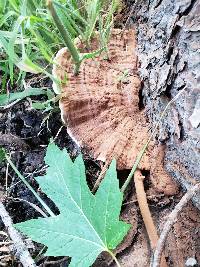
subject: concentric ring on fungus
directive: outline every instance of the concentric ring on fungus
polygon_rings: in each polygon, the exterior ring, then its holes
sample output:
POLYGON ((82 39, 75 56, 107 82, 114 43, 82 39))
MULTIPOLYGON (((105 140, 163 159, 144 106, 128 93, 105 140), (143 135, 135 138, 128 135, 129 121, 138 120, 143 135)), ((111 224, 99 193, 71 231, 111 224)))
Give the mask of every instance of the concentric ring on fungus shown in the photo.
MULTIPOLYGON (((138 154, 149 137, 148 128, 148 124, 146 120, 144 110, 139 110, 139 92, 141 84, 137 71, 137 57, 135 52, 136 46, 136 42, 134 30, 125 30, 122 35, 121 30, 116 29, 112 31, 108 47, 109 55, 109 60, 105 58, 105 52, 92 59, 88 59, 83 61, 80 68, 80 73, 75 77, 73 73, 74 68, 66 48, 61 49, 57 54, 55 58, 56 63, 53 67, 53 75, 59 79, 64 80, 67 76, 67 83, 62 85, 62 97, 60 101, 60 107, 63 120, 67 127, 68 132, 80 147, 87 147, 93 157, 104 162, 110 162, 114 157, 117 161, 117 169, 131 169, 138 154)), ((140 169, 150 170, 150 152, 153 148, 152 141, 139 165, 140 169)), ((98 49, 97 44, 97 39, 93 39, 91 45, 93 50, 98 49)))

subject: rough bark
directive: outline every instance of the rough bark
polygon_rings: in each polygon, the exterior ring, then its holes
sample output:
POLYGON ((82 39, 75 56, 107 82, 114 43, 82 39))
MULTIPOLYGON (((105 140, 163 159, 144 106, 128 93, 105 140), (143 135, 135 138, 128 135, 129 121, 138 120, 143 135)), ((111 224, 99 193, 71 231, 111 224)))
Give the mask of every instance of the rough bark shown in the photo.
MULTIPOLYGON (((140 64, 140 75, 143 82, 142 94, 148 117, 149 117, 153 125, 157 122, 160 115, 166 105, 180 90, 184 90, 167 113, 157 134, 158 142, 165 142, 167 145, 165 156, 165 167, 170 174, 181 184, 184 189, 187 189, 200 180, 199 164, 200 160, 200 86, 198 85, 200 78, 200 1, 182 0, 177 1, 171 0, 149 1, 135 1, 131 3, 135 6, 133 14, 133 21, 137 23, 138 33, 138 56, 140 64)), ((200 208, 200 201, 196 197, 196 203, 200 208)))

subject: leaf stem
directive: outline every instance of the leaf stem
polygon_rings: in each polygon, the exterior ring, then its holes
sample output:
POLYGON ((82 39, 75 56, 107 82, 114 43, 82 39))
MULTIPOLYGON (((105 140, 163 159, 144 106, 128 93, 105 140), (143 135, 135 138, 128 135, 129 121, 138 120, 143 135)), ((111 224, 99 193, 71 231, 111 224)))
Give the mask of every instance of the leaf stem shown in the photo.
POLYGON ((117 267, 121 267, 120 263, 119 262, 113 252, 109 250, 106 251, 112 256, 112 257, 117 265, 117 267))
POLYGON ((53 19, 55 24, 60 32, 61 35, 63 39, 65 44, 69 50, 73 59, 75 64, 75 68, 74 73, 76 75, 78 74, 81 62, 81 60, 77 49, 73 43, 73 42, 71 39, 70 35, 63 25, 61 21, 56 12, 55 8, 54 8, 52 0, 47 0, 47 7, 53 19))
POLYGON ((5 157, 8 162, 12 168, 18 176, 23 182, 27 187, 34 195, 40 203, 45 209, 49 214, 50 216, 54 217, 55 215, 47 205, 39 196, 36 192, 26 180, 24 177, 18 170, 11 160, 9 156, 5 153, 5 157))

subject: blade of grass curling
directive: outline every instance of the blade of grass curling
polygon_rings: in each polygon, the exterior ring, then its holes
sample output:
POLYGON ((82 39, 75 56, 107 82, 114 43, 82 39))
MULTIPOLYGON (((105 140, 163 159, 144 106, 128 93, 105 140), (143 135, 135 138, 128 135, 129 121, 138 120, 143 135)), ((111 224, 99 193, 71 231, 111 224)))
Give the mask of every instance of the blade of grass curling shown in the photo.
POLYGON ((17 92, 8 94, 1 94, 0 97, 0 107, 5 107, 3 106, 8 104, 10 104, 9 103, 19 99, 20 100, 24 99, 25 98, 30 96, 47 95, 47 91, 43 88, 31 88, 31 87, 21 92, 17 92))
POLYGON ((71 37, 71 39, 74 39, 75 38, 77 34, 75 30, 71 24, 68 18, 69 17, 67 13, 66 15, 63 11, 63 8, 59 8, 55 3, 54 7, 57 14, 64 27, 66 27, 67 30, 71 37))
POLYGON ((18 170, 14 164, 11 160, 9 156, 5 153, 5 157, 8 162, 12 168, 18 176, 27 187, 33 194, 40 203, 48 213, 50 216, 55 217, 55 215, 47 205, 39 196, 36 192, 32 187, 26 180, 23 176, 18 170))
POLYGON ((156 125, 152 133, 147 141, 144 145, 140 152, 139 153, 133 166, 130 173, 127 178, 124 184, 121 189, 121 192, 124 193, 132 178, 139 164, 141 159, 145 152, 151 140, 155 134, 159 125, 167 110, 172 103, 175 102, 175 101, 185 89, 184 87, 172 100, 171 99, 164 109, 160 117, 160 118, 156 124, 156 125))
POLYGON ((69 17, 74 19, 75 22, 75 20, 79 22, 79 23, 76 24, 78 25, 80 23, 86 27, 88 23, 87 22, 84 17, 80 15, 79 10, 76 6, 76 8, 72 6, 68 1, 67 6, 67 7, 63 5, 58 2, 55 2, 55 6, 57 6, 62 9, 63 13, 64 11, 67 16, 67 13, 69 17))

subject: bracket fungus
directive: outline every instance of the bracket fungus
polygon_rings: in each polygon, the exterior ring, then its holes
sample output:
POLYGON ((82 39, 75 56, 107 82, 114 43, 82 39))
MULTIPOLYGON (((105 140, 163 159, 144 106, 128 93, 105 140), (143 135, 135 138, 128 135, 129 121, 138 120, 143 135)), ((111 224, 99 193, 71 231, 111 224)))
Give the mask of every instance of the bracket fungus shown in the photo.
MULTIPOLYGON (((110 40, 108 46, 108 57, 106 60, 104 52, 93 58, 82 61, 79 73, 76 77, 73 72, 73 65, 68 52, 67 48, 62 48, 57 54, 55 58, 56 63, 53 67, 53 75, 62 81, 67 80, 61 85, 62 94, 60 104, 62 119, 67 127, 68 133, 79 146, 86 147, 94 158, 109 163, 114 157, 117 161, 118 170, 131 169, 138 154, 149 137, 148 129, 149 129, 144 110, 140 110, 139 105, 139 97, 141 85, 140 79, 137 70, 136 42, 135 33, 132 29, 122 31, 114 28, 111 33, 110 40)), ((151 170, 151 159, 150 155, 154 146, 153 142, 151 142, 138 167, 145 170, 151 170)), ((91 42, 91 50, 98 50, 98 41, 96 36, 91 42)), ((174 186, 170 186, 170 193, 174 192, 174 186)), ((165 172, 165 178, 172 180, 165 172)), ((82 48, 81 52, 85 52, 82 48)))

